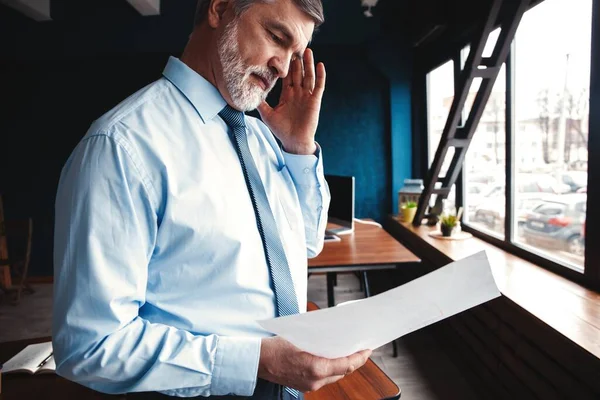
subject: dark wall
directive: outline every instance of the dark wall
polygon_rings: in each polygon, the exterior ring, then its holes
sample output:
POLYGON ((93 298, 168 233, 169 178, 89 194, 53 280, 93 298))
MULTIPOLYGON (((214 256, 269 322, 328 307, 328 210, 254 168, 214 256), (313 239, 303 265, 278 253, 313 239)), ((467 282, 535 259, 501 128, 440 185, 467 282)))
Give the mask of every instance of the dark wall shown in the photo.
POLYGON ((6 219, 32 217, 34 226, 33 244, 30 275, 52 275, 52 256, 54 199, 61 168, 76 144, 85 133, 92 121, 137 89, 158 77, 167 55, 141 54, 129 57, 121 56, 87 59, 63 59, 5 63, 0 66, 0 73, 3 78, 2 91, 0 98, 0 148, 2 152, 0 159, 0 193, 3 197, 6 219))
POLYGON ((388 91, 389 81, 367 62, 366 50, 361 48, 329 49, 325 51, 317 48, 315 53, 326 65, 328 73, 319 126, 316 138, 324 150, 324 169, 327 174, 355 176, 356 192, 356 206, 355 213, 357 218, 373 218, 380 220, 391 210, 387 200, 391 191, 390 129, 389 114, 390 99, 388 91))
MULTIPOLYGON (((30 276, 47 276, 52 274, 52 262, 54 198, 61 168, 75 145, 87 130, 91 122, 130 94, 159 77, 169 55, 179 56, 187 37, 187 31, 175 26, 169 29, 176 19, 171 16, 160 22, 125 13, 125 17, 108 31, 129 32, 122 40, 110 32, 104 37, 97 33, 102 14, 86 25, 82 22, 44 22, 44 26, 22 21, 11 28, 16 32, 24 26, 35 27, 35 34, 24 34, 13 43, 0 42, 0 49, 7 49, 0 57, 0 72, 2 79, 0 94, 0 192, 4 200, 6 218, 34 217, 34 236, 30 276), (42 39, 43 46, 32 52, 27 51, 35 35, 54 37, 53 41, 42 39), (143 35, 152 31, 150 35, 157 40, 154 49, 143 35), (82 48, 87 34, 95 40, 82 48), (163 31, 162 35, 149 29, 148 25, 163 31)), ((362 43, 329 43, 326 37, 312 46, 317 59, 326 63, 327 81, 317 138, 323 149, 325 173, 356 176, 356 216, 381 220, 391 211, 394 197, 393 176, 393 158, 390 144, 393 136, 410 138, 410 121, 405 110, 390 111, 391 104, 410 104, 409 93, 391 77, 369 56, 370 48, 378 39, 362 35, 362 43)), ((0 8, 0 22, 7 20, 5 9, 0 8)), ((12 22, 23 17, 9 10, 12 22)), ((395 169, 408 177, 411 170, 395 169)), ((0 31, 5 34, 7 30, 6 24, 0 31)), ((323 28, 316 37, 325 33, 323 28)))

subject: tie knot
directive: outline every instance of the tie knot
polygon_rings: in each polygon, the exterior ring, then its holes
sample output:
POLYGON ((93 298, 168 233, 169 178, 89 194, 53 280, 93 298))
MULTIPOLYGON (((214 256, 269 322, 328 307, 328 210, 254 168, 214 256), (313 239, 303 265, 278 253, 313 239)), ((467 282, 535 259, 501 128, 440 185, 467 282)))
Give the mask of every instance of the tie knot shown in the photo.
POLYGON ((244 114, 243 112, 234 109, 227 104, 219 113, 219 115, 225 122, 228 126, 232 127, 245 127, 244 114))

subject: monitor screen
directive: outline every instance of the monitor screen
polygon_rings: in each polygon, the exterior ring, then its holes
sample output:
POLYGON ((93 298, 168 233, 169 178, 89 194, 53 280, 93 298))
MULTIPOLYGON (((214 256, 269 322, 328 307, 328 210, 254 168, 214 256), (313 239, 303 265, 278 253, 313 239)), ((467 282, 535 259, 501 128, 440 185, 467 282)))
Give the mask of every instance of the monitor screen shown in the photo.
POLYGON ((328 222, 340 225, 349 228, 353 228, 355 201, 355 178, 351 176, 327 175, 326 173, 325 178, 328 184, 331 196, 331 200, 328 215, 328 222))

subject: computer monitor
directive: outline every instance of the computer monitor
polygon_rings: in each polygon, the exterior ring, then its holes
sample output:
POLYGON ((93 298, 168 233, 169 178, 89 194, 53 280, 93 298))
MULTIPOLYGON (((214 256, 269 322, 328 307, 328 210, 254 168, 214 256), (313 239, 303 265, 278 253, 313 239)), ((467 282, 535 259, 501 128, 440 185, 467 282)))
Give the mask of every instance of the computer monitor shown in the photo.
POLYGON ((331 196, 331 200, 328 215, 328 222, 338 226, 328 228, 328 233, 337 234, 352 233, 354 228, 355 202, 355 180, 354 176, 350 176, 330 175, 326 174, 325 179, 328 184, 331 196))

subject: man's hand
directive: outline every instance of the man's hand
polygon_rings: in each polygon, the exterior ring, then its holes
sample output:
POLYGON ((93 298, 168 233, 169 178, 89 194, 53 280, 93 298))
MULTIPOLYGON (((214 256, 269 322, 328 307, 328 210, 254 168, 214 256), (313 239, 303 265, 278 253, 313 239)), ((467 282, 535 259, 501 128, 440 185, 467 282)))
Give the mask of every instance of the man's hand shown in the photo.
POLYGON ((285 151, 295 154, 314 154, 316 147, 314 139, 318 123, 321 101, 325 85, 325 68, 323 63, 317 63, 316 75, 312 50, 307 48, 303 56, 303 61, 298 58, 292 60, 289 71, 282 83, 282 90, 279 103, 275 108, 271 108, 265 100, 257 107, 262 119, 282 143, 285 151))
POLYGON ((364 350, 348 356, 335 359, 322 358, 302 351, 284 339, 276 336, 262 339, 258 372, 258 377, 275 383, 297 389, 303 392, 311 392, 336 381, 351 373, 365 364, 372 352, 371 350, 364 350))

